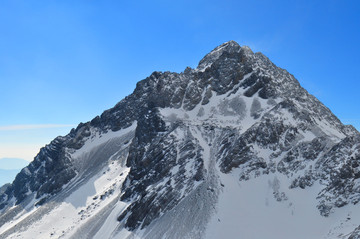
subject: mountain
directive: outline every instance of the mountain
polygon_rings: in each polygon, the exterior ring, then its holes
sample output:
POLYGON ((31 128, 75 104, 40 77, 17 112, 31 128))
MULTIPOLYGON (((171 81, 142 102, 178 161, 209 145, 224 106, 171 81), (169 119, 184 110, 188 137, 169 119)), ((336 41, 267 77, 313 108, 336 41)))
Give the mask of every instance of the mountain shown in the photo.
POLYGON ((0 169, 0 186, 3 186, 5 184, 10 183, 14 180, 16 176, 21 170, 22 169, 16 170, 12 170, 0 169))
POLYGON ((0 161, 0 169, 10 170, 17 169, 21 169, 28 165, 29 163, 29 162, 23 159, 15 158, 1 158, 0 161))
POLYGON ((12 158, 1 158, 0 161, 0 186, 4 185, 4 184, 12 182, 15 178, 16 175, 20 172, 22 168, 28 165, 30 163, 27 161, 22 159, 12 158))
POLYGON ((58 137, 42 149, 32 162, 19 173, 13 183, 0 188, 0 238, 7 238, 245 238, 344 238, 351 239, 360 238, 360 180, 360 134, 351 126, 343 125, 335 115, 313 96, 308 93, 291 74, 273 64, 267 57, 233 41, 229 41, 217 47, 203 58, 196 69, 186 68, 183 73, 155 72, 137 84, 133 93, 99 116, 86 123, 82 123, 65 137, 58 137))

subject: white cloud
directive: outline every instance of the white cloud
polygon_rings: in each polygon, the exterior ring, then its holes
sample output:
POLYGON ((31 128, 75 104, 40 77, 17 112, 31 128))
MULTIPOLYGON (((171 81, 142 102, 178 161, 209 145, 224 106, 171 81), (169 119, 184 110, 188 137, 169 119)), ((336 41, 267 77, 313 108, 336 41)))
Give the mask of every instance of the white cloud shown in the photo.
POLYGON ((76 125, 66 124, 33 124, 29 125, 16 125, 0 126, 0 131, 6 131, 23 130, 42 129, 51 128, 60 128, 73 127, 76 125))

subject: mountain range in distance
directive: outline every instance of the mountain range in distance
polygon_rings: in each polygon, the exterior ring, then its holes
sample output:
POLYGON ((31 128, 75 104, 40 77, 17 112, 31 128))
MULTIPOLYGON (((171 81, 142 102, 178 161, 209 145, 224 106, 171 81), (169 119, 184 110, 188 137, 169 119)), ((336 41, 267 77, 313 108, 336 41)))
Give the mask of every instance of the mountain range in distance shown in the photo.
POLYGON ((26 167, 29 163, 29 162, 23 159, 15 158, 1 158, 0 161, 0 186, 1 186, 7 183, 11 183, 15 178, 18 172, 19 173, 22 168, 26 167))

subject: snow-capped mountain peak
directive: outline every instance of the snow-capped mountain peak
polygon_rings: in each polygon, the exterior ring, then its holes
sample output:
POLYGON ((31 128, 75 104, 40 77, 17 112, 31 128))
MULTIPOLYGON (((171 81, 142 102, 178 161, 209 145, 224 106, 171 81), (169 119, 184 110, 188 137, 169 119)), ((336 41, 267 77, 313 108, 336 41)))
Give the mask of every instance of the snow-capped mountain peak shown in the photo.
MULTIPOLYGON (((242 49, 239 44, 234 41, 229 41, 217 47, 209 53, 200 61, 198 65, 197 70, 202 71, 209 67, 225 53, 228 54, 234 54, 239 53, 242 49)), ((248 49, 251 51, 249 48, 245 48, 248 49)))
POLYGON ((262 53, 253 53, 249 47, 242 47, 234 41, 229 41, 217 47, 203 58, 196 69, 187 68, 183 73, 155 72, 138 83, 134 92, 112 108, 85 124, 81 124, 64 137, 59 137, 43 148, 30 165, 22 170, 11 186, 0 189, 0 236, 6 238, 228 238, 294 238, 357 238, 359 231, 360 210, 357 206, 360 196, 360 134, 352 127, 343 125, 329 109, 307 92, 291 74, 275 65, 262 53))

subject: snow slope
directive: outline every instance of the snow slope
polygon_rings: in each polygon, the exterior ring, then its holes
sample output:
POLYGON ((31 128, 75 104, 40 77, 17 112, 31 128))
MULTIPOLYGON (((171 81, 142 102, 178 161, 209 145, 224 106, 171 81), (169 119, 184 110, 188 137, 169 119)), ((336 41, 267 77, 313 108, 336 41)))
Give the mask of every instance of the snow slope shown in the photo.
MULTIPOLYGON (((9 221, 0 228, 0 235, 6 235, 6 238, 31 238, 35 239, 46 238, 81 238, 76 236, 80 228, 87 228, 87 224, 91 221, 91 227, 95 226, 94 219, 98 218, 99 232, 106 230, 112 227, 103 221, 104 217, 110 220, 112 213, 114 207, 118 213, 126 207, 125 203, 119 201, 119 196, 121 193, 121 186, 129 171, 125 164, 129 145, 129 140, 133 137, 136 126, 136 121, 132 126, 120 131, 100 134, 98 133, 87 139, 84 145, 81 149, 72 152, 71 157, 77 164, 80 173, 68 185, 64 186, 67 192, 59 197, 53 198, 45 213, 36 213, 44 207, 33 206, 33 202, 28 203, 29 208, 25 208, 15 220, 9 221), (96 158, 108 155, 103 152, 99 155, 99 148, 105 151, 111 149, 114 144, 117 145, 116 150, 111 152, 111 156, 101 160, 106 163, 97 170, 92 166, 91 173, 87 175, 88 169, 85 165, 95 157, 96 158)), ((112 225, 116 224, 115 218, 112 225)))

